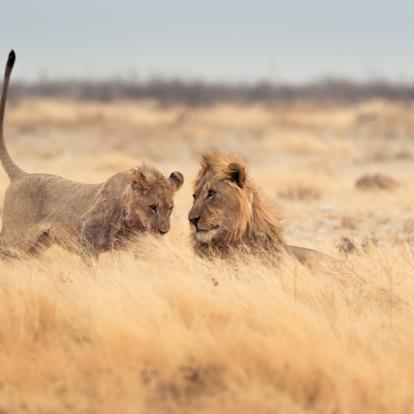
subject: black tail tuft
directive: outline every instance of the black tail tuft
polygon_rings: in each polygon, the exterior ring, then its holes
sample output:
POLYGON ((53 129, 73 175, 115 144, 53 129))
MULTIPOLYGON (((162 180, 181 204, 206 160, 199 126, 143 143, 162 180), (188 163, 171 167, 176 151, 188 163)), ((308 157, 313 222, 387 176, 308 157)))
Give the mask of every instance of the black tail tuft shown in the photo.
POLYGON ((16 59, 16 55, 14 51, 15 50, 11 50, 9 54, 7 63, 7 67, 11 69, 11 67, 12 69, 16 59))

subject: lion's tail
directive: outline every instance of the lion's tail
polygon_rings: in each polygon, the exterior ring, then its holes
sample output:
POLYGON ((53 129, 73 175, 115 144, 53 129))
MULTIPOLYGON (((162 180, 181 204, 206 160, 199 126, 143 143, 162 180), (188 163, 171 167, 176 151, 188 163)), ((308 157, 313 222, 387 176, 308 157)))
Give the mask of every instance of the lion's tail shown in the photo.
POLYGON ((11 158, 7 150, 4 139, 4 119, 7 95, 11 73, 15 62, 16 56, 14 51, 12 50, 9 54, 5 70, 4 78, 0 102, 0 159, 4 168, 10 179, 12 181, 16 179, 25 174, 15 163, 11 158))

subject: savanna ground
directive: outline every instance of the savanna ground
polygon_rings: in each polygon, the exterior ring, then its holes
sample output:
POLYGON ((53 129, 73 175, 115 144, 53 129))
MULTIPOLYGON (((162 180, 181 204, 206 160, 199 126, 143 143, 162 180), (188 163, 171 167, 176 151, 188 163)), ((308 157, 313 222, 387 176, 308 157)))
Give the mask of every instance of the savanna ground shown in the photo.
MULTIPOLYGON (((103 255, 96 266, 87 268, 79 259, 55 247, 36 260, 0 263, 0 412, 5 413, 280 413, 414 413, 414 202, 414 105, 375 101, 349 106, 308 103, 240 106, 224 104, 194 109, 182 106, 163 107, 151 102, 84 103, 41 99, 22 101, 8 107, 6 137, 12 156, 23 169, 32 172, 50 172, 84 182, 101 182, 112 174, 146 160, 167 174, 174 170, 183 171, 186 181, 175 200, 171 232, 163 238, 147 237, 130 247, 130 251, 103 255), (308 270, 286 256, 279 267, 272 268, 253 256, 228 263, 221 260, 211 262, 194 257, 189 242, 189 230, 186 217, 192 202, 191 183, 198 168, 198 157, 205 149, 214 148, 239 152, 249 161, 250 171, 276 209, 284 218, 286 240, 292 244, 315 248, 343 260, 343 264, 308 270), (381 173, 399 182, 389 190, 357 189, 354 182, 366 173, 381 173), (356 248, 348 257, 341 250, 346 236, 356 248)), ((4 172, 0 174, 0 195, 2 199, 8 181, 4 172)))

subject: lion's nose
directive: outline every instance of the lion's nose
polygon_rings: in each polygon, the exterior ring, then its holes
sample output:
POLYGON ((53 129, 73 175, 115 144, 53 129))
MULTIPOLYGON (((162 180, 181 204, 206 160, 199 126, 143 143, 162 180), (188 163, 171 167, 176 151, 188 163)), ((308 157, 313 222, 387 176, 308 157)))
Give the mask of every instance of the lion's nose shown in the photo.
POLYGON ((200 216, 196 217, 190 217, 189 220, 193 225, 197 228, 198 223, 200 219, 200 216))
POLYGON ((167 233, 169 231, 167 230, 160 229, 158 230, 161 235, 163 235, 167 233))

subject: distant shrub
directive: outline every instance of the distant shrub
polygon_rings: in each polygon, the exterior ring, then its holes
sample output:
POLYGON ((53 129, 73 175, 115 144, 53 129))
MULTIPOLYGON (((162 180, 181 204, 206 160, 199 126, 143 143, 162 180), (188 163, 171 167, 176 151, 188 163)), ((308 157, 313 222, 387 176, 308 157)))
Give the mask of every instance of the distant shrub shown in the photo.
POLYGON ((392 178, 381 174, 365 174, 358 179, 355 184, 356 188, 363 190, 394 190, 398 186, 398 182, 392 178))

